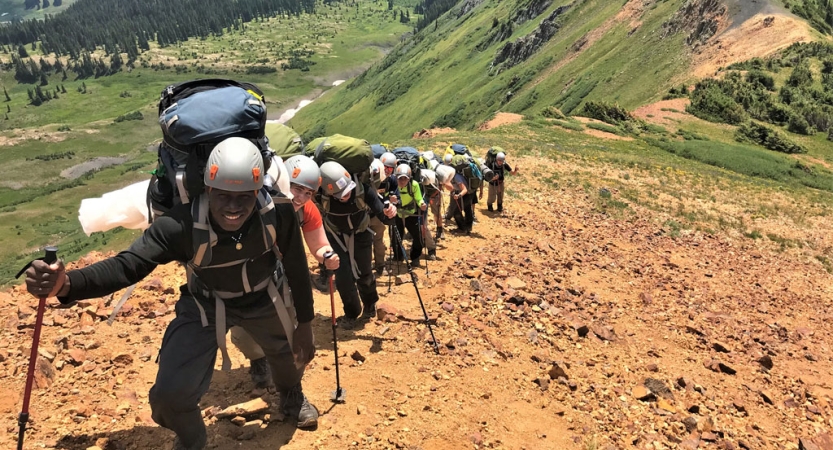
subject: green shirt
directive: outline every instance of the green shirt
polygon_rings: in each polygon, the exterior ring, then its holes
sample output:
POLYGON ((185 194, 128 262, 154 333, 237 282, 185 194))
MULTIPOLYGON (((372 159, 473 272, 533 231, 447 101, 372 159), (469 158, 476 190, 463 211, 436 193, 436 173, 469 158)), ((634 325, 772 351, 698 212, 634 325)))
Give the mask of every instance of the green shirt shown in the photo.
POLYGON ((417 181, 411 180, 409 184, 404 188, 399 188, 400 198, 400 206, 397 210, 398 217, 406 217, 417 214, 419 207, 424 204, 421 190, 417 181))

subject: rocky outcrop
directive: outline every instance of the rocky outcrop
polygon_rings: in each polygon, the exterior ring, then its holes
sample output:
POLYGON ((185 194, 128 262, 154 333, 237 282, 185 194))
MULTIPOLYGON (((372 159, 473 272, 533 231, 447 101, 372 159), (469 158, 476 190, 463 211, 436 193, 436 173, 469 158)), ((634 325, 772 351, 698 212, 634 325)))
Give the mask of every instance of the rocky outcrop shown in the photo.
POLYGON ((471 11, 483 2, 483 0, 465 0, 462 4, 457 14, 457 18, 459 18, 471 11))
POLYGON ((532 0, 527 6, 519 9, 514 15, 513 20, 515 24, 520 25, 539 16, 551 6, 553 0, 532 0))
POLYGON ((686 42, 690 47, 704 43, 717 33, 721 22, 725 20, 728 11, 726 5, 720 0, 687 0, 672 18, 663 24, 663 38, 675 35, 682 32, 689 33, 686 42))
POLYGON ((555 35, 561 26, 558 20, 560 16, 570 9, 571 5, 566 5, 558 8, 542 21, 538 27, 529 34, 513 42, 508 42, 499 50, 492 63, 491 68, 493 69, 497 67, 500 70, 512 67, 526 60, 536 52, 555 35))

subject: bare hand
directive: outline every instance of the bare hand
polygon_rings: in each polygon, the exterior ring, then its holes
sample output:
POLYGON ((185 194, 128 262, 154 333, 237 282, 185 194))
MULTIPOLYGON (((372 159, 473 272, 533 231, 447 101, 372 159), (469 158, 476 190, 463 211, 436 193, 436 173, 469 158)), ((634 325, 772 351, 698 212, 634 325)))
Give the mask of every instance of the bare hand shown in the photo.
POLYGON ((51 265, 41 260, 35 260, 26 272, 26 282, 27 290, 33 295, 37 297, 50 297, 58 295, 66 282, 65 268, 63 261, 59 260, 51 265))
POLYGON ((310 322, 305 323, 299 323, 293 334, 293 346, 292 350, 296 367, 299 370, 308 364, 314 358, 314 341, 312 328, 310 322))
POLYGON ((393 218, 396 214, 396 207, 392 204, 390 204, 384 211, 385 216, 388 218, 393 218))
POLYGON ((339 267, 340 260, 338 255, 334 253, 329 258, 325 258, 324 261, 324 265, 327 270, 336 271, 339 267))
POLYGON ((422 203, 420 207, 421 210, 424 211, 427 209, 428 205, 426 203, 422 203))

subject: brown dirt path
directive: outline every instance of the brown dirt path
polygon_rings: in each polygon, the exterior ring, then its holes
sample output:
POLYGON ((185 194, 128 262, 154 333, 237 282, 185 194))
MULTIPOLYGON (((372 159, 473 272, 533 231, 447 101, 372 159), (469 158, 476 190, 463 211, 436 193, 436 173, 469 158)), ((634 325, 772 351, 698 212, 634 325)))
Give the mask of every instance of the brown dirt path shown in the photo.
MULTIPOLYGON (((387 275, 379 280, 380 301, 397 309, 403 317, 393 322, 374 320, 358 330, 339 330, 341 373, 348 403, 332 406, 327 400, 335 385, 327 297, 317 293, 315 329, 318 352, 305 377, 305 391, 324 413, 317 432, 295 431, 272 413, 264 425, 244 429, 225 420, 208 419, 211 448, 421 449, 752 448, 796 448, 800 439, 818 439, 833 428, 833 353, 827 340, 833 330, 833 276, 802 250, 779 251, 774 244, 724 233, 670 235, 655 212, 632 204, 633 214, 618 216, 600 212, 595 194, 578 186, 544 187, 534 170, 568 174, 589 170, 603 180, 609 168, 571 159, 548 160, 514 158, 526 171, 507 182, 520 197, 508 200, 504 214, 488 213, 481 202, 473 236, 448 235, 437 251, 441 259, 418 271, 420 292, 430 315, 438 317, 434 330, 442 348, 439 356, 432 352, 412 285, 395 285, 387 295, 387 275), (367 359, 360 363, 351 357, 356 351, 367 359), (647 379, 652 390, 640 392, 647 379)), ((26 438, 31 448, 87 449, 97 442, 103 449, 155 449, 170 446, 171 434, 150 423, 146 396, 156 370, 153 361, 165 326, 173 317, 174 289, 183 280, 179 268, 166 265, 139 286, 122 317, 110 328, 101 320, 109 311, 102 298, 68 310, 48 310, 42 348, 54 358, 55 375, 50 388, 37 390, 32 401, 34 428, 26 438)), ((0 438, 1 448, 11 448, 28 354, 32 299, 16 288, 0 295, 0 398, 17 400, 0 402, 8 432, 0 438)), ((223 407, 249 399, 251 392, 243 359, 233 350, 234 369, 229 373, 217 372, 202 407, 223 407)), ((826 225, 809 223, 794 229, 816 249, 830 244, 826 225)), ((647 178, 636 173, 627 182, 649 184, 647 178)))

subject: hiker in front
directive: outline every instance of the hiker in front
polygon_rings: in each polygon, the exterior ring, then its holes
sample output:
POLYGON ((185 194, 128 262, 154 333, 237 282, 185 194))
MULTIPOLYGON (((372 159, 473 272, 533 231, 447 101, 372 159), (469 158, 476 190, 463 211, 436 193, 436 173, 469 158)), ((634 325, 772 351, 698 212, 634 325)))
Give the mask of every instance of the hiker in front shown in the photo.
POLYGON ((143 279, 159 265, 175 261, 185 264, 188 283, 180 287, 180 298, 176 305, 176 317, 167 327, 160 352, 156 381, 148 394, 153 420, 176 433, 175 450, 205 449, 207 436, 199 404, 211 381, 218 349, 222 352, 224 370, 231 369, 224 337, 230 326, 239 326, 246 330, 263 350, 270 365, 274 382, 280 393, 280 411, 295 419, 299 428, 317 426, 318 412, 302 393, 301 382, 305 367, 315 355, 311 322, 314 317, 312 292, 299 226, 292 206, 287 203, 275 203, 263 187, 264 161, 259 149, 248 139, 233 137, 221 141, 210 153, 204 176, 205 190, 190 203, 177 205, 155 221, 129 248, 115 256, 81 269, 66 272, 62 263, 48 265, 37 261, 26 273, 28 291, 35 295, 54 294, 62 304, 107 295, 143 279))
MULTIPOLYGON (((411 266, 419 267, 424 243, 423 229, 420 222, 420 215, 427 209, 427 205, 423 200, 421 188, 418 182, 411 178, 412 171, 408 164, 400 164, 395 170, 394 174, 397 180, 400 196, 400 205, 397 211, 398 217, 395 222, 400 236, 404 236, 404 230, 407 228, 412 237, 412 243, 410 251, 411 266)), ((396 260, 404 260, 404 242, 392 243, 396 260)))
POLYGON ((497 211, 502 213, 505 187, 504 185, 505 179, 505 174, 508 173, 512 175, 516 175, 518 171, 517 167, 513 170, 511 166, 505 161, 506 157, 504 152, 500 151, 496 153, 494 160, 487 157, 486 166, 494 172, 494 178, 488 184, 488 194, 487 205, 488 211, 494 211, 493 206, 494 202, 497 201, 497 211))
POLYGON ((371 319, 376 316, 376 304, 378 296, 372 262, 372 252, 373 234, 369 227, 370 217, 375 216, 387 226, 396 214, 396 207, 390 204, 385 208, 377 193, 370 185, 362 182, 352 175, 340 164, 334 161, 328 161, 321 165, 322 186, 316 197, 316 202, 320 205, 327 237, 341 261, 335 276, 335 284, 343 303, 344 315, 340 321, 342 327, 351 328, 359 317, 364 320, 371 319))
MULTIPOLYGON (((326 271, 335 271, 339 265, 339 258, 337 254, 325 259, 324 255, 333 251, 326 237, 320 213, 314 203, 310 200, 320 187, 321 179, 318 165, 307 156, 297 155, 288 159, 283 163, 289 177, 290 190, 293 195, 292 202, 305 241, 309 252, 319 264, 323 265, 326 271)), ((250 374, 256 388, 261 389, 267 388, 272 382, 271 371, 263 349, 258 345, 249 333, 239 326, 233 326, 231 330, 231 340, 234 344, 250 362, 250 374)))

